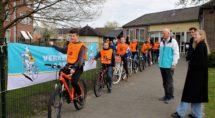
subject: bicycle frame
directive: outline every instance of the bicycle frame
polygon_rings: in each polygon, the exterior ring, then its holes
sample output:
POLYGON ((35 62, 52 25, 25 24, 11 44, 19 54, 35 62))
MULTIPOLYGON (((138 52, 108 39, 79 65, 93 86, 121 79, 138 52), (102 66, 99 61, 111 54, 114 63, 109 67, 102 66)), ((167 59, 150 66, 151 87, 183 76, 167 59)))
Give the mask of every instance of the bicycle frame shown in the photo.
POLYGON ((106 73, 108 68, 106 66, 105 68, 101 68, 99 73, 102 78, 104 79, 105 71, 106 73))
MULTIPOLYGON (((74 89, 70 90, 70 88, 67 83, 66 80, 66 79, 70 81, 72 81, 72 78, 68 75, 62 72, 60 72, 60 75, 59 80, 63 85, 62 86, 62 90, 65 89, 66 89, 66 90, 69 94, 71 102, 72 101, 76 100, 79 96, 75 97, 75 90, 74 89)), ((81 92, 81 96, 84 96, 84 91, 82 87, 81 88, 80 83, 77 84, 79 85, 81 92)))

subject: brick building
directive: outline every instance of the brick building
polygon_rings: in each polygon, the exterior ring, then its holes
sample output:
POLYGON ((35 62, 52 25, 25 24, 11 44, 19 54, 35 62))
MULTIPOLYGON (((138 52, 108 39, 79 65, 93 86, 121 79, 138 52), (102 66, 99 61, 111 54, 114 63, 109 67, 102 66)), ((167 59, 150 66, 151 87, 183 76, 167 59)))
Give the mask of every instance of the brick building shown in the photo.
MULTIPOLYGON (((5 37, 7 38, 7 42, 17 42, 22 39, 29 39, 33 38, 31 36, 33 32, 33 18, 28 18, 30 17, 23 19, 21 22, 14 26, 9 28, 6 32, 6 36, 5 37)), ((33 7, 31 6, 26 6, 28 5, 16 8, 13 14, 9 16, 5 23, 5 25, 14 19, 20 16, 25 14, 29 11, 33 10, 33 7)), ((16 0, 12 3, 13 5, 14 6, 18 6, 16 5, 22 4, 26 1, 24 0, 16 0)))
POLYGON ((205 30, 206 31, 208 43, 210 47, 211 51, 215 51, 215 0, 211 0, 211 1, 201 6, 200 13, 200 20, 201 28, 205 30))

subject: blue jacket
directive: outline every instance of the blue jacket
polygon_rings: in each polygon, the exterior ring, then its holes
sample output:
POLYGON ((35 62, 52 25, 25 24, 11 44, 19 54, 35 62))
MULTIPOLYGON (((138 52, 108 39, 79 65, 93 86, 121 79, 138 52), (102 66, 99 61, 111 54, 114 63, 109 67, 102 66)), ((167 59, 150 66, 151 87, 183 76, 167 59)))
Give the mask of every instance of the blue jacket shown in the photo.
POLYGON ((179 47, 177 41, 175 39, 169 38, 167 41, 163 40, 160 42, 160 49, 159 60, 159 64, 160 68, 171 68, 172 66, 176 66, 177 62, 178 64, 178 59, 180 58, 179 51, 179 47))

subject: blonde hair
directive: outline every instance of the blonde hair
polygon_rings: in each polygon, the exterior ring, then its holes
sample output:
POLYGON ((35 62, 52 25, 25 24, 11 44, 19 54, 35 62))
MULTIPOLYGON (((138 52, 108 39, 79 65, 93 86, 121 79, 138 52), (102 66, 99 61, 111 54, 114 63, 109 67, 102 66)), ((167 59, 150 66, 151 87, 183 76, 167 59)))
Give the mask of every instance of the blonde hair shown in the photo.
POLYGON ((197 42, 194 41, 193 44, 193 48, 195 49, 198 43, 202 41, 204 41, 206 45, 208 54, 209 56, 211 52, 210 51, 210 50, 207 39, 206 34, 207 33, 203 30, 198 30, 195 32, 199 32, 200 36, 201 34, 201 39, 197 42))

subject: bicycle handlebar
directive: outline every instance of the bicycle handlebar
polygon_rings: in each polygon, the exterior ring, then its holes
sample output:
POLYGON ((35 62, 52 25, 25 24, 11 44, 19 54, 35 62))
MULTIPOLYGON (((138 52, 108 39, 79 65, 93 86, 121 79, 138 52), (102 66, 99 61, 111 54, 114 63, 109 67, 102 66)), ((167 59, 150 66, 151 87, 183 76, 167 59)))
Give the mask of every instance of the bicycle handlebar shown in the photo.
POLYGON ((52 68, 56 68, 60 69, 62 67, 60 65, 50 64, 45 64, 45 66, 50 66, 52 68))

